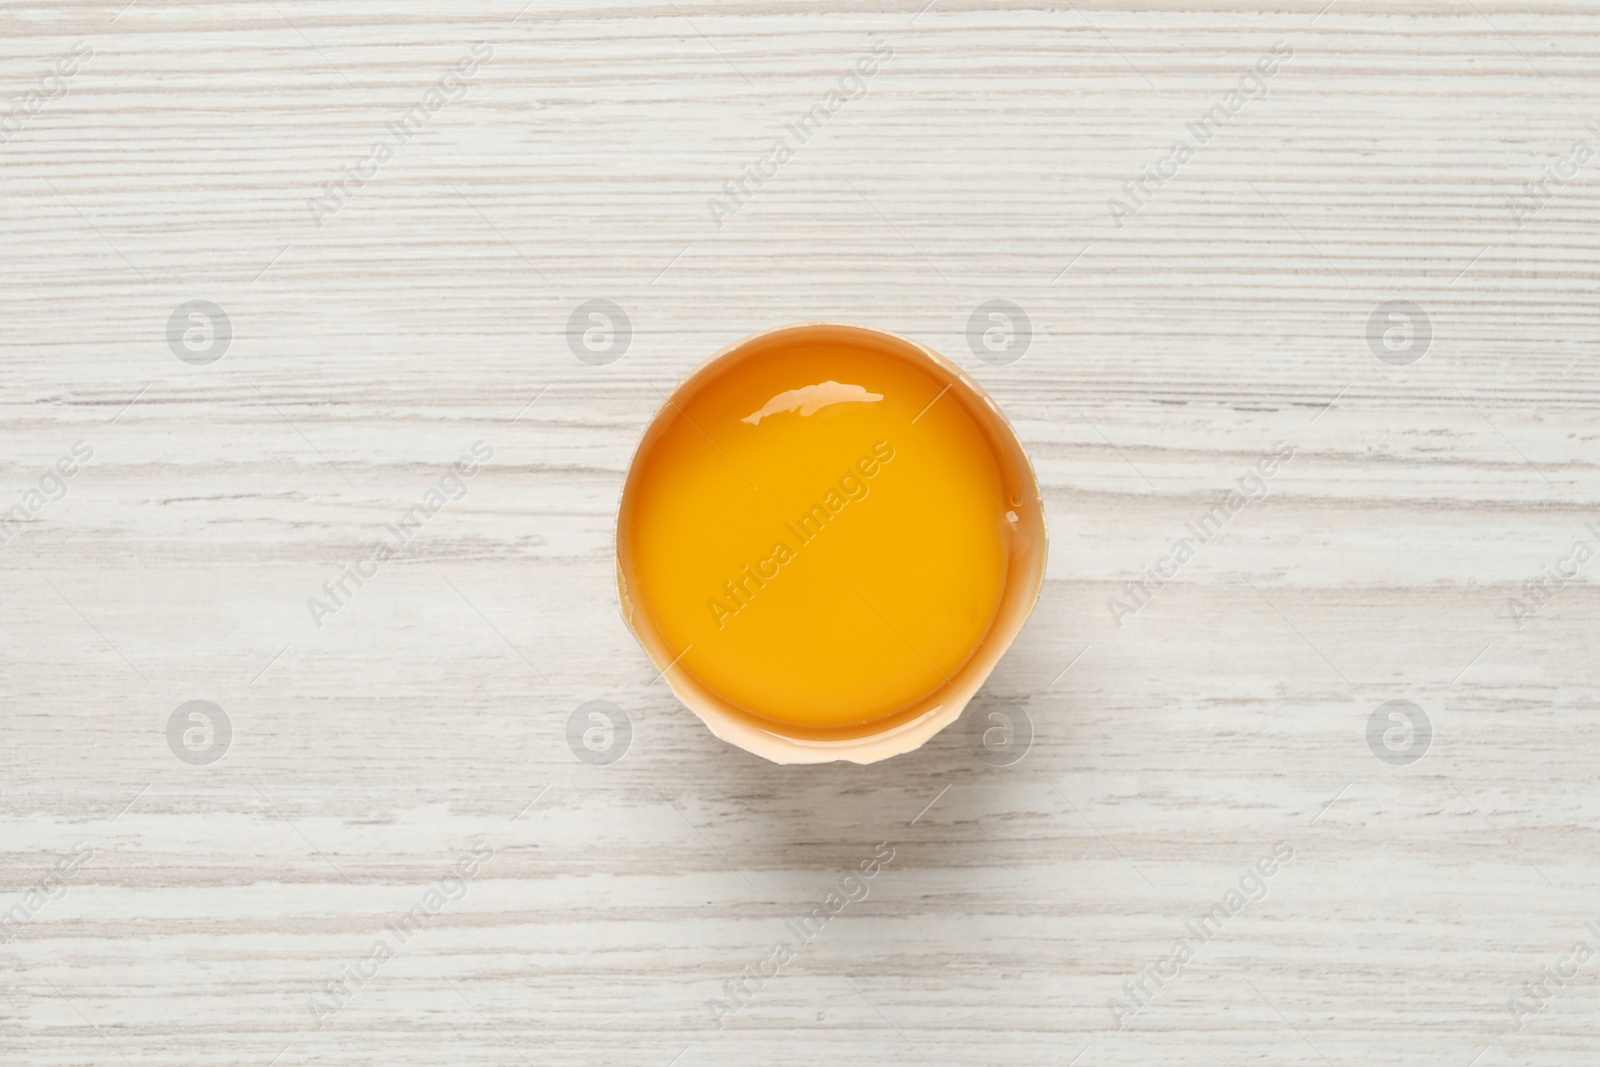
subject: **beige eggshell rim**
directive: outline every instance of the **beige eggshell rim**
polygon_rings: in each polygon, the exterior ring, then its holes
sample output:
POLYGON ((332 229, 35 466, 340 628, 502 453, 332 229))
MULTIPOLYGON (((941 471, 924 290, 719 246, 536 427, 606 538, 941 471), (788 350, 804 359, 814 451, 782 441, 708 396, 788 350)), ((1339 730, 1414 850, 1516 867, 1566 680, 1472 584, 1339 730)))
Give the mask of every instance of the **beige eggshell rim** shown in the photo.
POLYGON ((634 451, 620 497, 613 534, 620 610, 623 620, 678 699, 703 721, 714 736, 780 765, 842 761, 868 764, 916 749, 959 717, 1029 619, 1042 588, 1048 549, 1043 502, 1032 466, 1008 420, 989 396, 956 365, 926 345, 889 331, 845 323, 821 321, 788 324, 748 335, 716 352, 688 373, 653 415, 634 451), (622 531, 643 457, 665 429, 677 409, 732 366, 786 342, 831 342, 875 349, 910 360, 943 381, 990 440, 1006 484, 1023 497, 1002 601, 987 635, 944 687, 900 712, 856 728, 810 731, 766 720, 727 701, 676 664, 682 653, 666 646, 651 618, 630 595, 628 561, 624 559, 622 531))

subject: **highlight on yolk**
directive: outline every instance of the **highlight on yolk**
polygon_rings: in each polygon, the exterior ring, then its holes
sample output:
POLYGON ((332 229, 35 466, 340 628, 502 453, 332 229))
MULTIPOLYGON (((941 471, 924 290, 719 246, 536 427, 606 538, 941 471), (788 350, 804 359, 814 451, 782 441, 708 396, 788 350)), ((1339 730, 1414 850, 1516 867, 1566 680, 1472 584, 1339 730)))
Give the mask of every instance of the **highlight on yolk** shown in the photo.
POLYGON ((644 614, 683 672, 744 714, 784 727, 823 732, 872 724, 925 701, 946 685, 986 641, 1003 599, 1023 495, 1007 483, 993 441, 946 376, 888 346, 802 336, 739 359, 669 404, 636 459, 619 521, 618 551, 628 610, 644 614))

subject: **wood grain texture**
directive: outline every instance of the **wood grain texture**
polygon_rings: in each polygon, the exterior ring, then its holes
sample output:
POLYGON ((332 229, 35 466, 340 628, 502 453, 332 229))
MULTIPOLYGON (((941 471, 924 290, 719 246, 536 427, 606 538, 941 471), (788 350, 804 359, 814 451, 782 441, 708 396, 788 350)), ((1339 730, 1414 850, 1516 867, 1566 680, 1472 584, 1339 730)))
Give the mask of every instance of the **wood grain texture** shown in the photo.
POLYGON ((940 0, 864 8, 819 2, 375 3, 20 2, 1 10, 0 117, 82 41, 94 52, 1 146, 0 506, 11 508, 80 440, 94 456, 0 546, 0 920, 24 910, 0 950, 0 1064, 928 1064, 932 1065, 1581 1064, 1600 1042, 1600 961, 1583 965, 1519 1020, 1507 1007, 1599 923, 1594 562, 1519 626, 1507 605, 1600 521, 1596 159, 1517 217, 1512 201, 1579 142, 1600 148, 1599 12, 1584 2, 1182 1, 1056 5, 940 0), (1047 587, 1033 619, 965 718, 918 752, 875 766, 772 767, 714 740, 672 697, 619 621, 611 526, 627 459, 664 390, 706 354, 757 328, 819 317, 910 333, 962 363, 1012 416, 1044 486, 1052 539, 1047 587), (481 439, 494 459, 334 616, 314 627, 305 604, 481 439), (1119 628, 1106 606, 1280 440, 1295 452, 1251 503, 1119 628), (721 1029, 705 1007, 882 842, 895 859, 721 1029), (894 56, 719 227, 707 205, 881 40, 894 56), (1295 856, 1120 1028, 1108 1006, 1281 841, 1295 856), (1107 207, 1280 41, 1293 55, 1120 227, 1107 207), (493 55, 331 214, 309 206, 481 41, 493 55), (1368 750, 1368 718, 1395 698, 1422 706, 1435 732, 1424 759, 1393 767, 1368 750), (1020 361, 990 367, 968 347, 968 316, 990 298, 1024 307, 1034 333, 1020 361), (622 359, 590 367, 568 349, 567 318, 591 298, 620 304, 633 327, 622 359), (168 748, 168 717, 196 698, 224 708, 234 737, 219 763, 191 767, 168 748), (593 698, 624 708, 634 735, 620 762, 590 766, 568 748, 568 716, 593 698), (168 316, 191 299, 222 306, 234 335, 217 363, 183 363, 168 345, 168 316), (1433 336, 1421 361, 1391 366, 1369 349, 1368 317, 1394 299, 1424 308, 1433 336), (307 1008, 416 904, 435 912, 327 1019, 307 1008), (969 740, 993 710, 1032 722, 1032 750, 1009 767, 980 761, 969 740), (475 842, 493 857, 439 889, 475 842))

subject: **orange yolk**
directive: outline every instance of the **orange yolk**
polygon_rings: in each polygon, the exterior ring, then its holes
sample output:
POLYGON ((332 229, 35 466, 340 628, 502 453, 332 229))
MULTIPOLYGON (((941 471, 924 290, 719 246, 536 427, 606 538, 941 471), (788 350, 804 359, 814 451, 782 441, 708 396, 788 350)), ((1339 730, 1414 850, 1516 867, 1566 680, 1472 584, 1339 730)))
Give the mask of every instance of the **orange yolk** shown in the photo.
POLYGON ((682 671, 755 717, 800 728, 839 728, 871 723, 927 699, 947 683, 983 643, 998 609, 1011 556, 1016 507, 988 438, 944 379, 899 355, 837 345, 798 344, 738 363, 668 409, 664 431, 638 460, 632 501, 618 533, 631 601, 649 617, 682 671))

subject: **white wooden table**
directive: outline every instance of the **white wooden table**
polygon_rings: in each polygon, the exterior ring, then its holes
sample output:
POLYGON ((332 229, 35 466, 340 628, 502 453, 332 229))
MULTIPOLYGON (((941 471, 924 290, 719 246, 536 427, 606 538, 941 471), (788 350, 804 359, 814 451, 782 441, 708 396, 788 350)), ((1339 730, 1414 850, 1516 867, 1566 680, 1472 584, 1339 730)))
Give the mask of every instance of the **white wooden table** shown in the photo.
POLYGON ((1594 574, 1571 546, 1600 547, 1600 331, 1596 287, 1600 108, 1592 5, 1519 0, 1403 5, 1364 0, 1034 6, 937 0, 863 10, 817 3, 209 3, 24 1, 1 9, 0 509, 11 508, 0 565, 0 1064, 928 1064, 932 1065, 1583 1064, 1600 1044, 1600 961, 1570 958, 1575 941, 1600 947, 1594 574), (917 336, 967 367, 1012 415, 1045 487, 1052 539, 1048 583, 1034 618, 963 721, 916 753, 874 766, 772 767, 714 740, 671 696, 618 619, 611 558, 615 500, 634 443, 665 389, 707 353, 752 330, 812 317, 861 322, 917 336), (1294 455, 1131 615, 1107 609, 1279 441, 1294 455), (865 860, 894 857, 717 1026, 710 1008, 865 860), (377 569, 359 561, 481 441, 493 455, 377 569), (568 720, 591 700, 611 701, 630 722, 623 758, 577 757, 568 720), (969 345, 968 316, 989 300, 1012 301, 1031 325, 992 366, 969 345), (624 309, 624 332, 569 344, 568 318, 592 299, 624 309), (1011 750, 972 747, 995 714, 1012 723, 1011 750), (1399 699, 1422 709, 1409 735, 1379 707, 1399 699), (1574 576, 1525 592, 1550 567, 1574 576), (875 73, 849 78, 880 41, 875 73))

